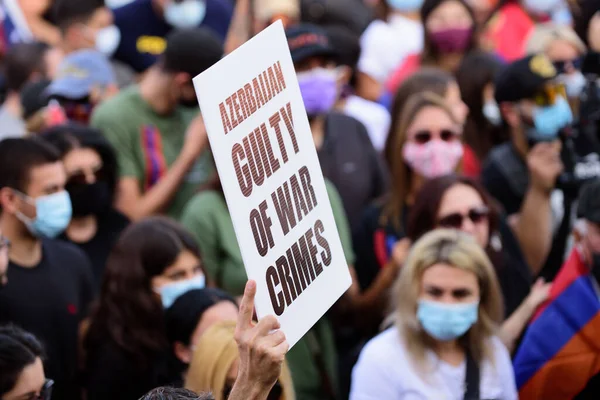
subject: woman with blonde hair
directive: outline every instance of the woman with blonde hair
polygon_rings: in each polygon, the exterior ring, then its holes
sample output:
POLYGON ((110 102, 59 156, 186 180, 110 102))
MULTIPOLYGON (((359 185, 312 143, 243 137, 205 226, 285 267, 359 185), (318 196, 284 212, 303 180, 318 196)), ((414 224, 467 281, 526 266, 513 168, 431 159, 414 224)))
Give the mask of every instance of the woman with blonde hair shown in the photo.
POLYGON ((380 200, 369 206, 365 211, 360 229, 354 241, 356 248, 356 271, 365 299, 363 307, 365 312, 360 317, 365 330, 364 334, 368 339, 377 332, 382 318, 383 306, 387 300, 385 295, 392 284, 400 267, 404 261, 409 244, 408 240, 404 240, 407 215, 420 188, 427 180, 453 172, 458 168, 463 154, 462 139, 462 126, 455 118, 455 114, 442 97, 432 92, 421 92, 410 96, 406 103, 392 118, 393 139, 388 153, 394 156, 389 159, 392 180, 389 192, 380 200))
MULTIPOLYGON (((222 321, 212 326, 203 333, 196 345, 192 360, 185 381, 185 388, 197 393, 212 392, 216 400, 226 400, 232 389, 238 374, 239 362, 239 352, 234 336, 236 321, 222 321)), ((295 396, 291 376, 286 362, 284 363, 280 377, 268 396, 266 400, 295 400, 295 396)))
POLYGON ((491 263, 483 250, 471 235, 456 230, 440 229, 426 234, 414 244, 394 288, 396 310, 395 326, 378 335, 366 345, 353 372, 353 381, 350 400, 384 399, 388 400, 403 399, 407 397, 434 399, 492 398, 502 400, 518 399, 509 353, 495 333, 503 317, 501 292, 491 263))

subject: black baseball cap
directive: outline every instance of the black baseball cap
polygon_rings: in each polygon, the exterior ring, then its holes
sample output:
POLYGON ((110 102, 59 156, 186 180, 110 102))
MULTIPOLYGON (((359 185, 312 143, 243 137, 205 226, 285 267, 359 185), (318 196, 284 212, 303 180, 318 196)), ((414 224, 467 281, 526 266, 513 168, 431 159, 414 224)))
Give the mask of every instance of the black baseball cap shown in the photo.
POLYGON ((526 99, 532 99, 539 92, 543 89, 546 83, 556 78, 557 72, 552 63, 544 54, 534 54, 518 60, 508 65, 500 72, 495 81, 495 99, 498 104, 505 102, 515 102, 526 99))
POLYGON ((600 224, 600 178, 584 185, 581 190, 578 202, 577 214, 577 218, 581 218, 594 223, 600 224))
POLYGON ((295 63, 301 62, 311 57, 321 56, 331 58, 335 58, 337 54, 332 46, 326 31, 318 26, 311 24, 300 24, 292 26, 285 31, 293 61, 295 63))

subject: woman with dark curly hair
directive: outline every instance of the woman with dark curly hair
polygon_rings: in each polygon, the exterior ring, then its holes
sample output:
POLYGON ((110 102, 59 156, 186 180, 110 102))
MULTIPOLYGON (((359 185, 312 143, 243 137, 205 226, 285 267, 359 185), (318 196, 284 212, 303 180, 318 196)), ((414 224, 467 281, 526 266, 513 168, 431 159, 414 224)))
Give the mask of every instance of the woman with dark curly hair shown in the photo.
POLYGON ((199 250, 192 235, 176 223, 164 217, 154 217, 143 220, 128 227, 121 236, 109 257, 99 299, 91 315, 89 326, 84 338, 87 400, 101 399, 122 400, 137 399, 152 388, 170 383, 178 378, 170 368, 170 351, 164 323, 164 308, 168 308, 180 295, 190 290, 205 287, 205 275, 199 250))

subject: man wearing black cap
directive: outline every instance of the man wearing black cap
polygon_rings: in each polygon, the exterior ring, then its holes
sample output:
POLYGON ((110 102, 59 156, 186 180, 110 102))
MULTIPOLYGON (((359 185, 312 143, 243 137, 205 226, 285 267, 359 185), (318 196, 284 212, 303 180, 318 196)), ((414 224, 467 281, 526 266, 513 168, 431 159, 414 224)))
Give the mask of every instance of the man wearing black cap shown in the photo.
POLYGON ((539 274, 547 258, 554 261, 553 273, 557 271, 563 260, 564 248, 570 227, 566 226, 561 237, 555 237, 561 245, 552 243, 553 234, 557 229, 563 216, 568 214, 570 206, 565 210, 561 191, 555 191, 556 182, 563 169, 560 155, 561 149, 560 132, 571 124, 573 119, 564 88, 556 83, 557 72, 551 62, 543 55, 533 55, 512 63, 501 72, 495 83, 495 97, 501 111, 504 127, 512 140, 493 149, 484 165, 482 179, 487 189, 503 206, 515 231, 534 276, 539 274), (551 247, 557 252, 548 257, 551 247))
POLYGON ((101 130, 117 151, 120 170, 119 194, 116 207, 134 221, 150 215, 165 213, 177 220, 184 206, 213 172, 212 161, 209 153, 204 151, 209 147, 204 123, 198 113, 197 99, 192 83, 193 78, 221 59, 223 50, 221 42, 213 33, 203 28, 176 31, 169 36, 166 50, 138 85, 125 90, 96 108, 90 125, 101 130))
POLYGON ((325 31, 315 25, 301 24, 289 28, 286 32, 304 103, 309 119, 316 149, 324 176, 332 182, 340 195, 353 232, 357 229, 364 208, 374 199, 384 193, 386 180, 380 159, 372 144, 365 126, 355 119, 333 110, 341 94, 343 84, 348 81, 348 77, 344 77, 344 73, 352 73, 348 67, 338 67, 336 54, 325 31))

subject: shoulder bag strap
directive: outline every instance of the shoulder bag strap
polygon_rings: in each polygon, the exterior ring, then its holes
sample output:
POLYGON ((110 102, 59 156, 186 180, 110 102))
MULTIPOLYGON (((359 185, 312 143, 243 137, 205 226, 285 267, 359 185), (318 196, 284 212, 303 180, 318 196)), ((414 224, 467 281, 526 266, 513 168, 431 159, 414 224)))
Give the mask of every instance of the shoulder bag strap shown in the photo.
POLYGON ((479 367, 476 362, 471 355, 468 350, 466 356, 466 360, 465 391, 464 400, 480 400, 480 389, 479 385, 480 381, 480 372, 479 367))

